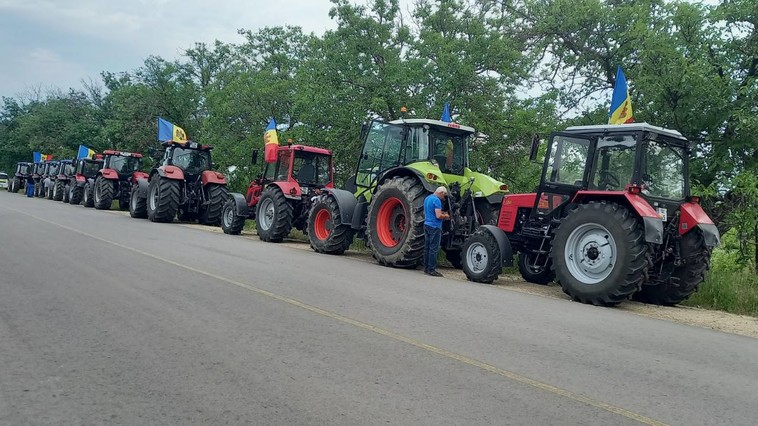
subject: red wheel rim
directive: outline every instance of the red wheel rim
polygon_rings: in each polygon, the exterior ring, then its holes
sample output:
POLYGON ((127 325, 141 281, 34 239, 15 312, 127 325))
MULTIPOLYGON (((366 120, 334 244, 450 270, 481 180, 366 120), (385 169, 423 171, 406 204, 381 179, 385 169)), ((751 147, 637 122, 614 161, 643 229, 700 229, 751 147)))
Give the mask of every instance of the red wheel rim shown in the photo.
POLYGON ((327 239, 330 234, 330 230, 327 225, 331 220, 331 216, 328 210, 322 209, 317 212, 314 222, 314 232, 317 239, 322 241, 327 239))
POLYGON ((407 228, 406 224, 407 218, 407 213, 403 204, 399 198, 395 197, 391 197, 383 202, 378 211, 376 229, 378 237, 382 245, 389 248, 397 246, 404 236, 407 228))

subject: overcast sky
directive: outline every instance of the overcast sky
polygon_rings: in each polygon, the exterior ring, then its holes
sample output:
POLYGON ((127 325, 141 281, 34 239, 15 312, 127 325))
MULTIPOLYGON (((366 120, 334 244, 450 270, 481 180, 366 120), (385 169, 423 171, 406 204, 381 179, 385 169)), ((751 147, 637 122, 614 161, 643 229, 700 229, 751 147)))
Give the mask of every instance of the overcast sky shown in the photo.
POLYGON ((128 71, 139 67, 148 55, 157 55, 169 59, 178 58, 183 50, 197 41, 211 42, 217 39, 226 42, 238 42, 243 39, 236 33, 239 28, 250 29, 287 24, 301 26, 305 31, 320 34, 335 27, 328 14, 332 4, 327 0, 46 0, 0 0, 0 96, 17 96, 31 87, 81 88, 81 79, 99 80, 100 71, 128 71))

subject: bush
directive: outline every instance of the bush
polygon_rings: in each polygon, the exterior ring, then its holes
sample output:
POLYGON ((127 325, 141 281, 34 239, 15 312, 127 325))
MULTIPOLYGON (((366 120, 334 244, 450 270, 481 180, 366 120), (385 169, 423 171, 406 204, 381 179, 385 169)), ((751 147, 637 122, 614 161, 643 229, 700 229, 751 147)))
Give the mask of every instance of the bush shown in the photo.
POLYGON ((758 316, 758 278, 753 271, 747 268, 739 271, 731 271, 714 268, 701 285, 698 292, 692 295, 683 305, 726 311, 731 313, 758 316))

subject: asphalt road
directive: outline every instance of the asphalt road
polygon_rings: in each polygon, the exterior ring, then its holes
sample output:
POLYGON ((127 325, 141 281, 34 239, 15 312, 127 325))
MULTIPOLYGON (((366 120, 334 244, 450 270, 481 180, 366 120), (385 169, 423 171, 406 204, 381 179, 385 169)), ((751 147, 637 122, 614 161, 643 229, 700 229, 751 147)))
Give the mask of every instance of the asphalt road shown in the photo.
POLYGON ((104 212, 6 193, 0 192, 0 424, 317 424, 340 425, 387 424, 471 425, 480 424, 591 425, 642 424, 755 424, 758 417, 758 340, 634 315, 628 313, 510 291, 497 287, 429 277, 418 271, 396 270, 345 257, 334 257, 173 224, 155 224, 115 212, 104 212))

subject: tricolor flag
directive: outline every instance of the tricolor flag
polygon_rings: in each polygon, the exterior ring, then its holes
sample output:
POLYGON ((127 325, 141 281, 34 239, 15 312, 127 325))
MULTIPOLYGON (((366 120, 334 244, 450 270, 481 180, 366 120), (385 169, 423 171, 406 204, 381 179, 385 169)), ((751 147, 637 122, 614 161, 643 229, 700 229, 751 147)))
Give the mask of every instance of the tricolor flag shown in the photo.
POLYGON ((621 67, 620 65, 617 70, 616 81, 609 111, 609 124, 624 124, 634 122, 631 102, 626 79, 621 67))
POLYGON ((34 163, 38 163, 46 161, 51 160, 53 159, 53 155, 49 154, 42 154, 39 152, 33 152, 33 161, 34 163))
POLYGON ((181 143, 186 143, 188 140, 186 133, 183 129, 159 117, 158 118, 158 141, 167 142, 169 141, 181 143))
POLYGON ((275 119, 271 118, 267 127, 264 134, 264 155, 265 161, 269 163, 273 163, 277 161, 278 145, 279 147, 278 137, 276 131, 276 124, 275 119))
POLYGON ((81 145, 79 145, 77 157, 79 159, 89 158, 93 158, 95 156, 96 152, 93 150, 85 146, 81 145))

